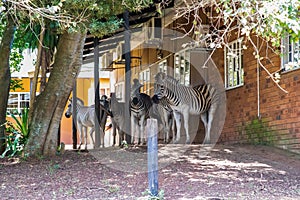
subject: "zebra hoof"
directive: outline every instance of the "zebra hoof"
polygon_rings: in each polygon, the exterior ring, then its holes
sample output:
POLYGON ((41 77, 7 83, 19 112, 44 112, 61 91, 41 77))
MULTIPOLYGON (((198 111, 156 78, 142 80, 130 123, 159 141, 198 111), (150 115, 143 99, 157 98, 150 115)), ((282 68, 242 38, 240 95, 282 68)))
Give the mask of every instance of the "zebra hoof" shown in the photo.
POLYGON ((179 140, 176 140, 172 143, 176 144, 179 144, 179 140))
POLYGON ((204 145, 208 145, 212 143, 209 141, 204 141, 203 143, 204 145))

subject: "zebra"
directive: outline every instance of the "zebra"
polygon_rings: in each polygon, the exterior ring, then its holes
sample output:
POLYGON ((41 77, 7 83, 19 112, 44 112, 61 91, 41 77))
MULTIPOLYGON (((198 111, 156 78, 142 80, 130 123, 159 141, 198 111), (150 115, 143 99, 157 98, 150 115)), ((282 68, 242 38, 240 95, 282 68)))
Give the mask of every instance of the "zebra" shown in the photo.
POLYGON ((131 89, 130 109, 131 119, 131 129, 132 133, 131 142, 133 144, 138 144, 139 142, 138 141, 140 137, 140 139, 141 144, 142 144, 146 142, 145 137, 145 129, 146 123, 148 118, 150 118, 150 110, 152 106, 152 100, 150 96, 144 93, 140 93, 140 88, 144 86, 140 83, 139 83, 138 79, 134 79, 133 82, 134 82, 131 89))
POLYGON ((210 141, 210 137, 213 119, 217 108, 217 101, 216 90, 210 85, 199 85, 194 87, 190 87, 180 84, 177 80, 172 77, 160 72, 155 76, 154 97, 160 99, 166 97, 173 111, 176 122, 177 133, 175 143, 178 143, 180 139, 180 131, 181 125, 179 119, 180 119, 179 115, 182 114, 184 121, 184 126, 186 134, 186 143, 190 143, 189 128, 188 122, 189 120, 189 114, 200 115, 205 127, 205 136, 204 143, 209 145, 210 141))
POLYGON ((170 140, 169 134, 171 130, 173 134, 173 141, 175 137, 175 126, 173 112, 172 107, 171 109, 170 104, 168 101, 166 97, 164 97, 161 99, 157 99, 156 96, 153 96, 152 99, 155 104, 152 106, 156 105, 156 110, 159 115, 159 120, 157 121, 160 121, 163 127, 163 142, 165 143, 169 143, 169 138, 170 140))
POLYGON ((126 140, 125 139, 125 103, 118 102, 116 97, 115 93, 111 93, 109 103, 110 103, 111 115, 113 130, 113 145, 116 145, 116 132, 118 129, 119 139, 119 146, 122 146, 122 141, 126 140))
MULTIPOLYGON (((95 147, 95 143, 93 137, 93 133, 95 130, 95 105, 88 106, 84 106, 84 102, 79 98, 75 98, 77 99, 76 107, 77 117, 77 127, 79 131, 80 137, 80 144, 78 148, 79 149, 80 149, 82 144, 83 144, 83 140, 85 140, 85 148, 87 151, 87 128, 89 127, 91 128, 89 133, 91 137, 93 145, 93 147, 95 147)), ((103 148, 104 146, 104 131, 105 125, 107 118, 108 115, 110 115, 108 104, 106 96, 102 96, 100 102, 100 109, 102 110, 102 114, 100 117, 100 130, 102 133, 101 144, 103 148)), ((65 113, 65 118, 70 118, 72 114, 73 106, 72 99, 69 99, 69 102, 68 107, 65 113)))

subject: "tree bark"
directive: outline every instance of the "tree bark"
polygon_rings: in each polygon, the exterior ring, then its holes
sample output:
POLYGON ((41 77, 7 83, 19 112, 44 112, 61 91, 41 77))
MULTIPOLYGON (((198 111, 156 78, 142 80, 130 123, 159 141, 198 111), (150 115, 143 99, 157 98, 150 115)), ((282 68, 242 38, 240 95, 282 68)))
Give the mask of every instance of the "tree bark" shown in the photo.
POLYGON ((73 87, 74 82, 78 75, 82 62, 82 55, 85 38, 86 33, 65 33, 61 35, 58 45, 56 57, 50 77, 44 91, 36 99, 33 105, 33 112, 30 127, 30 136, 25 148, 25 155, 34 156, 42 155, 47 156, 55 155, 57 148, 57 134, 62 115, 67 101, 73 87))
POLYGON ((0 89, 1 93, 0 104, 0 153, 2 153, 3 152, 5 148, 4 143, 5 145, 5 139, 3 138, 5 135, 5 126, 1 126, 6 122, 6 113, 8 100, 10 84, 11 76, 10 72, 9 59, 13 41, 14 37, 15 27, 13 20, 9 17, 8 16, 6 29, 4 31, 0 47, 0 89))
MULTIPOLYGON (((41 61, 42 53, 43 46, 42 45, 44 37, 44 27, 41 27, 41 31, 38 42, 38 49, 37 60, 35 66, 34 75, 32 81, 32 86, 30 92, 30 103, 29 107, 31 108, 34 106, 32 106, 34 102, 35 101, 37 88, 39 75, 40 71, 40 65, 41 61)), ((29 119, 31 119, 32 114, 32 110, 30 110, 29 113, 29 119)))

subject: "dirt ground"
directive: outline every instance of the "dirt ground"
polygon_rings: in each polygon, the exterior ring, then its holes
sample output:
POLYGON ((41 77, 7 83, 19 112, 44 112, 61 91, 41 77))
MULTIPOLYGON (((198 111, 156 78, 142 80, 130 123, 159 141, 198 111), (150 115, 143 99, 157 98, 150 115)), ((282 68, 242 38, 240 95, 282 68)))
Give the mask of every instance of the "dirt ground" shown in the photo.
MULTIPOLYGON (((171 200, 200 199, 216 200, 221 199, 287 199, 300 199, 300 155, 293 154, 276 148, 263 146, 237 145, 232 146, 218 145, 212 148, 199 145, 159 145, 159 168, 158 172, 159 188, 165 199, 171 200)), ((130 147, 126 149, 115 147, 88 151, 86 152, 67 151, 62 155, 49 159, 43 158, 27 160, 13 159, 0 159, 0 199, 111 199, 127 200, 132 199, 147 199, 146 191, 148 187, 147 164, 147 147, 130 147)))

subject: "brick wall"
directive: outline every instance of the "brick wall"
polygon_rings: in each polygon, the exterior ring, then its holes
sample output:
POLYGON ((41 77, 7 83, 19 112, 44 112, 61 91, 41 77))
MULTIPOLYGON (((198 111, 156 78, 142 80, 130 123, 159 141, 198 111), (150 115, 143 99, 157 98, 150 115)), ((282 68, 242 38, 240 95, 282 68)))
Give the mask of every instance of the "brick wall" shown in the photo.
MULTIPOLYGON (((251 142, 251 137, 266 137, 261 139, 281 148, 300 153, 300 69, 288 72, 281 73, 281 78, 280 85, 288 91, 288 95, 279 89, 262 68, 259 68, 259 95, 258 95, 257 72, 257 63, 253 55, 254 49, 250 48, 244 51, 243 61, 245 74, 244 75, 245 82, 243 86, 226 91, 227 99, 227 112, 225 124, 221 135, 218 141, 228 143, 244 143, 251 142), (263 131, 265 135, 258 136, 259 131, 253 132, 256 123, 263 126, 263 131)), ((276 55, 271 51, 263 47, 261 52, 269 57, 269 60, 263 58, 262 62, 272 73, 279 69, 281 64, 280 57, 276 55)), ((214 60, 224 78, 224 52, 220 48, 214 55, 214 60)), ((259 143, 259 140, 254 140, 254 143, 259 143)))

